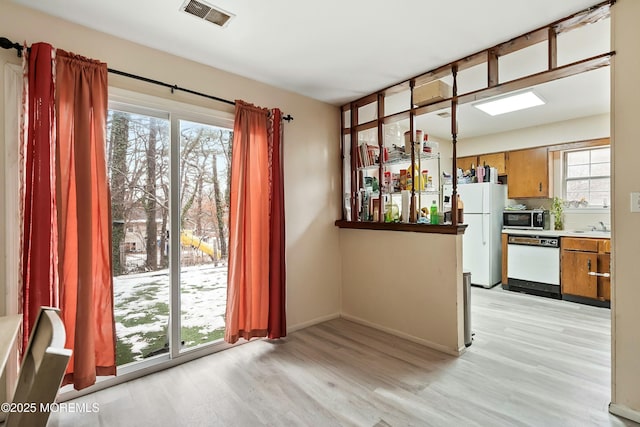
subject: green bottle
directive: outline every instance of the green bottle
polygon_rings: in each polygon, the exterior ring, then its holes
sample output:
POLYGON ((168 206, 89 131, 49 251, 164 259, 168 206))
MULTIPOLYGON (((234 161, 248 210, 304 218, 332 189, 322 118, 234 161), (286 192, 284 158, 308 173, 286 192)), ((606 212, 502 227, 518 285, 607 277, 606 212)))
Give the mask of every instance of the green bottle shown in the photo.
POLYGON ((430 223, 433 224, 439 224, 438 211, 438 207, 435 200, 433 200, 430 209, 430 223))

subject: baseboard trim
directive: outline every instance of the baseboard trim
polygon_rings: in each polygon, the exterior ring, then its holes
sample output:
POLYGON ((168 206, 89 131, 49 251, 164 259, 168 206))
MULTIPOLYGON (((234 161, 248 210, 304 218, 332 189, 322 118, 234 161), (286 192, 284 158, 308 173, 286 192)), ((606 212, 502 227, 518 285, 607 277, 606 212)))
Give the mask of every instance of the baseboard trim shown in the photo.
POLYGON ((454 349, 437 343, 413 336, 403 332, 394 329, 379 325, 363 319, 343 313, 341 317, 347 320, 367 326, 399 337, 425 346, 426 347, 457 357, 464 353, 465 349, 454 349))
POLYGON ((335 319, 340 318, 340 313, 336 313, 324 316, 288 327, 286 332, 291 333, 321 323, 331 320, 335 319))
POLYGON ((623 405, 611 403, 609 405, 609 412, 617 416, 623 417, 636 422, 640 423, 640 411, 634 410, 623 405))

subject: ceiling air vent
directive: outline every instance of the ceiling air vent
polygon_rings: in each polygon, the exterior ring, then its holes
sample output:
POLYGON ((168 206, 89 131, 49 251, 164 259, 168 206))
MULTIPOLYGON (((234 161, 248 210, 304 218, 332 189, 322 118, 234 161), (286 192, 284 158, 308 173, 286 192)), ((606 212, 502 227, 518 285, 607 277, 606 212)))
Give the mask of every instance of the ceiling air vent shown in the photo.
POLYGON ((216 6, 211 5, 201 1, 195 0, 188 0, 181 6, 181 10, 187 13, 222 27, 226 27, 229 22, 235 15, 225 11, 216 6))

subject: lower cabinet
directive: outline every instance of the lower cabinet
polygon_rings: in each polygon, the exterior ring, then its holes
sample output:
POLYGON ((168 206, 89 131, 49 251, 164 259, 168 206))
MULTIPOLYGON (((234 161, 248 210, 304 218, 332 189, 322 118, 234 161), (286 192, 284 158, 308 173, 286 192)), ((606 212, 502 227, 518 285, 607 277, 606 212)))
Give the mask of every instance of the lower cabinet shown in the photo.
POLYGON ((589 300, 605 303, 595 305, 607 305, 610 300, 610 280, 608 276, 610 272, 610 241, 606 239, 574 238, 563 237, 561 241, 561 290, 563 299, 589 303, 589 300))

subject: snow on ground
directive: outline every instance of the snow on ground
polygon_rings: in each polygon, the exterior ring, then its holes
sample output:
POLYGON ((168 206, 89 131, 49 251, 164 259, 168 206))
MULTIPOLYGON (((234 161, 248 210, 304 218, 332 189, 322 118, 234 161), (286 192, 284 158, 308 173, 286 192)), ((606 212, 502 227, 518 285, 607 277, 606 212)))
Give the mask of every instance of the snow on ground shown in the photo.
MULTIPOLYGON (((121 342, 129 344, 136 360, 141 360, 146 354, 145 350, 149 345, 150 341, 161 336, 167 338, 169 315, 168 311, 170 290, 169 283, 169 269, 151 272, 132 274, 114 277, 114 311, 116 318, 116 335, 121 342)), ((227 266, 200 265, 196 266, 182 267, 180 275, 181 289, 181 328, 196 328, 200 334, 205 335, 216 330, 224 329, 224 318, 226 301, 227 266)), ((199 342, 185 342, 185 347, 201 343, 199 342)))

